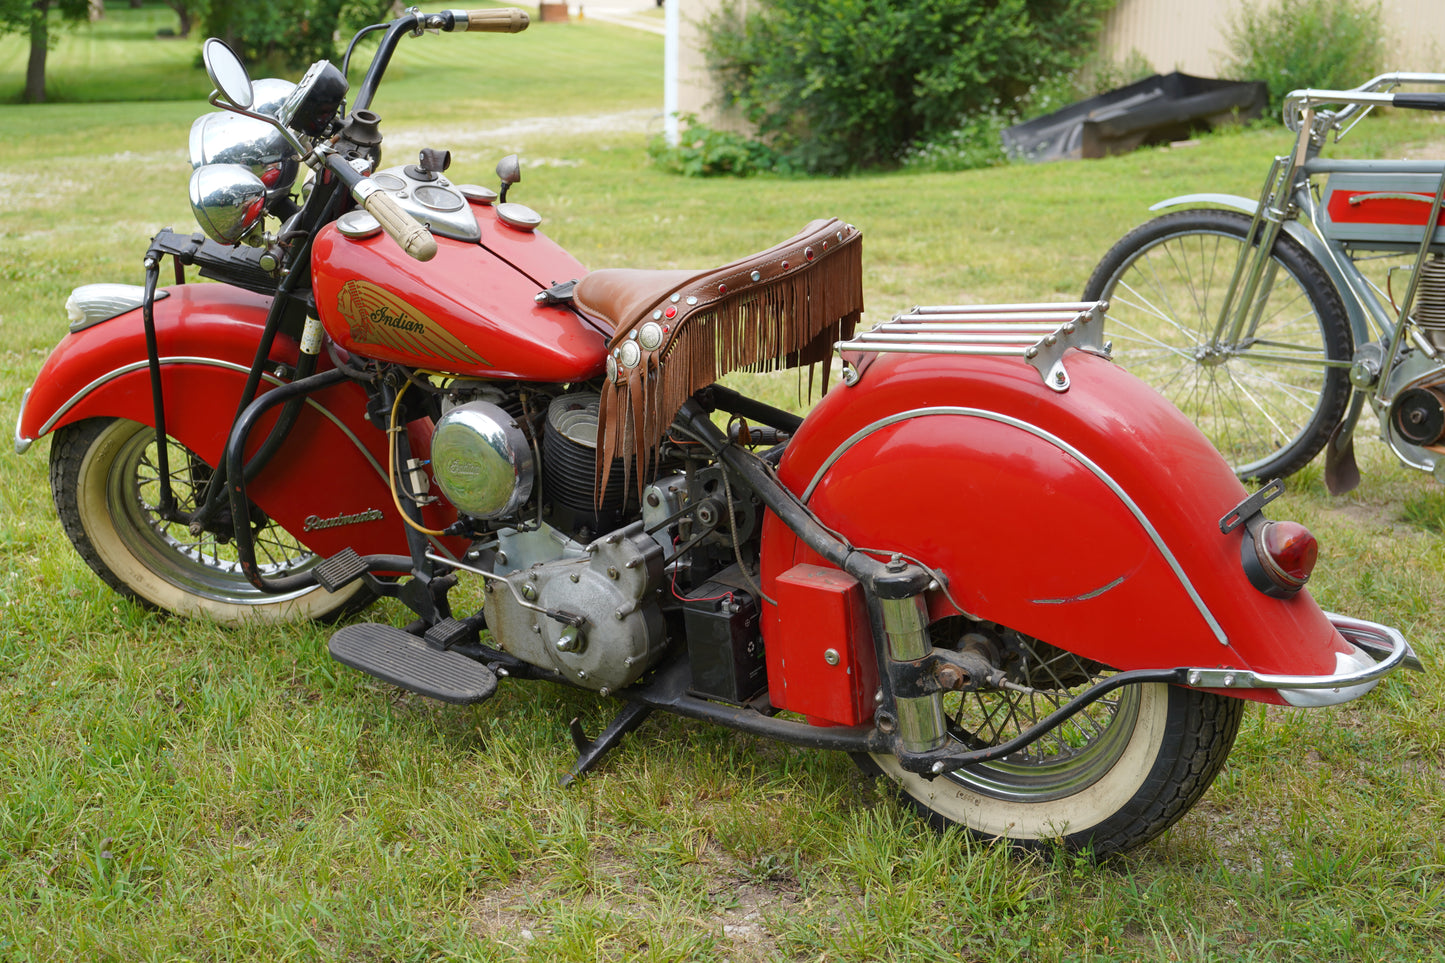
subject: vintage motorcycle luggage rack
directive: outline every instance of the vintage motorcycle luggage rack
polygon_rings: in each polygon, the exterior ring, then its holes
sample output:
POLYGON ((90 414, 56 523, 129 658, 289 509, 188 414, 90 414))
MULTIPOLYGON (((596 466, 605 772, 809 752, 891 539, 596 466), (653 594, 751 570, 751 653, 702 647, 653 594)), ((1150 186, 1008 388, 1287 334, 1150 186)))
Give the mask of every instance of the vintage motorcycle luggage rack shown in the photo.
POLYGON ((854 386, 863 375, 859 364, 849 353, 895 353, 1021 357, 1038 370, 1045 384, 1057 392, 1067 391, 1070 379, 1062 361, 1065 351, 1072 346, 1108 358, 1111 347, 1103 341, 1103 318, 1107 302, 1086 302, 935 306, 919 306, 835 346, 844 353, 843 382, 854 386))
POLYGON ((1220 193, 1193 193, 1155 203, 1150 210, 1175 209, 1131 231, 1107 252, 1085 286, 1085 297, 1107 298, 1112 304, 1107 326, 1118 347, 1118 361, 1168 396, 1197 423, 1242 478, 1288 477, 1325 450, 1325 480, 1332 493, 1344 493, 1359 483, 1352 436, 1366 403, 1378 417, 1382 438, 1402 463, 1445 480, 1445 227, 1441 227, 1445 162, 1321 157, 1332 135, 1337 143, 1374 107, 1445 111, 1445 92, 1397 92, 1402 85, 1445 88, 1445 73, 1386 73, 1350 90, 1302 89, 1287 95, 1283 122, 1296 137, 1293 151, 1275 157, 1256 199, 1220 193))
POLYGON ((563 684, 621 702, 616 716, 594 738, 571 722, 575 759, 558 767, 564 783, 589 770, 657 709, 801 746, 855 753, 934 823, 959 822, 981 838, 1115 854, 1156 837, 1200 798, 1229 754, 1245 700, 1323 706, 1354 699, 1414 656, 1398 631, 1324 613, 1304 589, 1316 548, 1303 525, 1263 519, 1262 507, 1180 412, 1108 359, 1103 303, 922 307, 853 338, 864 300, 860 235, 844 221, 816 220, 788 240, 718 269, 590 272, 518 213, 519 159, 498 163, 499 189, 449 186, 447 151, 427 150, 407 168, 382 168, 383 122, 369 106, 397 44, 436 31, 515 32, 528 24, 521 10, 411 10, 358 36, 384 31, 348 113, 346 71, 320 61, 295 85, 254 86, 237 56, 210 40, 204 57, 226 117, 193 127, 193 204, 206 237, 160 232, 146 251, 142 292, 89 289, 76 295, 77 324, 45 361, 16 419, 16 449, 50 434, 51 490, 63 528, 84 561, 112 588, 146 606, 225 622, 342 619, 327 646, 335 660, 433 699, 474 704, 519 679, 563 684), (848 382, 799 416, 715 383, 725 372, 825 365, 838 345, 848 382), (383 596, 409 609, 409 625, 344 621, 383 596), (313 172, 309 193, 289 196, 299 164, 313 172), (1246 521, 1222 531, 1217 519, 1232 506, 1246 521), (477 596, 453 593, 461 578, 481 578, 477 596), (175 262, 175 284, 159 286, 165 257, 175 262), (186 265, 221 283, 187 283, 186 265), (1175 473, 1161 449, 1191 465, 1175 473))

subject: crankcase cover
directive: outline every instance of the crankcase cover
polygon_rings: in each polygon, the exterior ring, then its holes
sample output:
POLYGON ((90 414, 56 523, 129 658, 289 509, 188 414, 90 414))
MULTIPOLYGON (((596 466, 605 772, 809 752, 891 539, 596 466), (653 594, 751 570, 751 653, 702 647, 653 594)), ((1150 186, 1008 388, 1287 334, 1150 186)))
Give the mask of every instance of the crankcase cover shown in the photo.
POLYGON ((514 514, 530 497, 535 476, 535 466, 532 447, 518 422, 501 407, 490 402, 474 401, 451 409, 439 421, 434 432, 431 451, 433 475, 446 497, 462 512, 477 518, 499 518, 514 514))
POLYGON ((539 597, 541 607, 584 617, 584 625, 574 628, 549 618, 540 622, 542 638, 556 667, 578 684, 595 689, 619 690, 637 679, 650 667, 665 645, 665 627, 654 597, 662 575, 662 551, 653 538, 638 531, 631 538, 614 533, 589 545, 590 561, 572 577, 554 579, 545 585, 539 597))
POLYGON ((657 601, 663 575, 662 548, 638 523, 590 543, 584 556, 537 564, 506 576, 510 586, 487 582, 485 616, 493 641, 510 654, 559 675, 579 686, 608 693, 632 684, 656 662, 666 646, 666 626, 657 601))

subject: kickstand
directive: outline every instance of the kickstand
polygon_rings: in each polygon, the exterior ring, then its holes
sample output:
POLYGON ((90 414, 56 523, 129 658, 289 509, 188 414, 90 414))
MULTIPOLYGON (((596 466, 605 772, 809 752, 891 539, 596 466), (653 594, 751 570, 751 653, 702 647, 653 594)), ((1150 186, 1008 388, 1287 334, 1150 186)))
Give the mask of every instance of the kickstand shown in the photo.
POLYGON ((569 725, 571 737, 580 754, 570 772, 560 777, 561 786, 569 786, 578 778, 596 766, 604 755, 621 741, 623 737, 638 727, 651 712, 653 707, 641 703, 628 702, 608 726, 594 739, 588 739, 577 718, 572 719, 569 725))

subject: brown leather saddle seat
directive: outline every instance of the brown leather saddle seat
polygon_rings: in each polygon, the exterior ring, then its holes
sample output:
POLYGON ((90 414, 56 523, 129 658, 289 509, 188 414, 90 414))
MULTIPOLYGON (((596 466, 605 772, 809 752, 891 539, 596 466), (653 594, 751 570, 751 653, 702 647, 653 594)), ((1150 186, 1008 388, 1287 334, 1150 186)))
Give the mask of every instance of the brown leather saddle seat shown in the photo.
POLYGON ((681 305, 685 299, 696 298, 684 306, 692 309, 725 298, 731 293, 741 293, 748 286, 767 282, 818 263, 817 256, 832 251, 859 232, 836 219, 816 219, 793 237, 762 251, 717 268, 698 271, 688 270, 603 269, 586 274, 575 286, 574 300, 583 310, 608 324, 614 332, 622 332, 640 324, 666 301, 681 305))
POLYGON ((607 376, 599 417, 599 481, 604 484, 614 456, 635 454, 642 465, 681 406, 692 393, 734 370, 765 371, 829 361, 834 342, 851 337, 862 310, 861 233, 854 227, 835 218, 815 220, 794 236, 765 250, 720 267, 701 271, 605 269, 586 274, 574 287, 574 304, 614 332, 608 344, 607 376))

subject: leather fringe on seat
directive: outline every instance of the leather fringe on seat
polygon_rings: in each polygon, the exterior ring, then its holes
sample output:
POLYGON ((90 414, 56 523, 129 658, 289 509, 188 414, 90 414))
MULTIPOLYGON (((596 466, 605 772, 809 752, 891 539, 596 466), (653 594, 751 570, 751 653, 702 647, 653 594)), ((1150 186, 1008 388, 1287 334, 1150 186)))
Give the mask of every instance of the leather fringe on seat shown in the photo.
POLYGON ((688 277, 684 283, 648 306, 631 324, 618 327, 609 347, 607 382, 602 390, 598 429, 597 491, 605 490, 615 458, 621 458, 627 474, 652 463, 652 456, 682 404, 695 392, 733 371, 762 372, 822 363, 824 391, 829 379, 833 344, 851 338, 862 311, 861 233, 835 219, 813 222, 802 233, 776 247, 719 269, 688 277))

